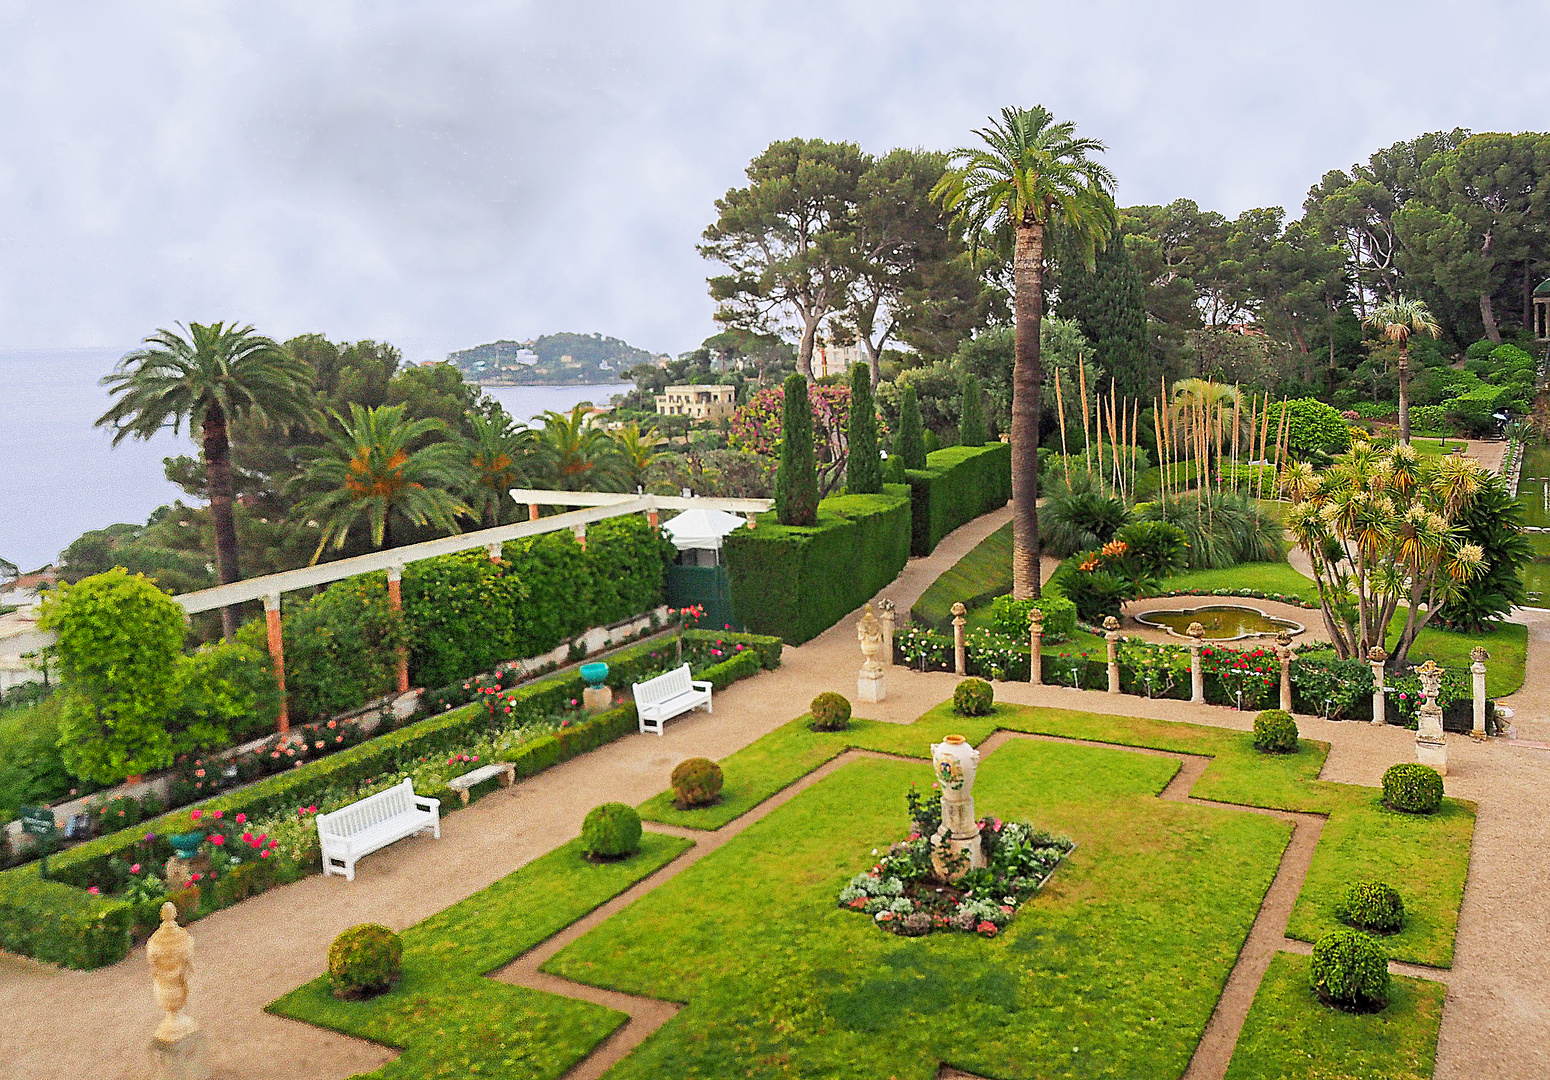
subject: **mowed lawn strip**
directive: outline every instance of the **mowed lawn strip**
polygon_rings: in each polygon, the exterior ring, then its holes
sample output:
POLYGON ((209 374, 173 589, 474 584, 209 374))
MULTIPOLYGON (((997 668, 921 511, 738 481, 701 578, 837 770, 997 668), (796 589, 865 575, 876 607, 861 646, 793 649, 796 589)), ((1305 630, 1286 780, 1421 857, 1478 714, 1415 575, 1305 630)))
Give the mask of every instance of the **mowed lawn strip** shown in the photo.
POLYGON ((1030 822, 1073 837, 1079 846, 1046 887, 994 940, 954 933, 910 940, 882 933, 865 915, 836 907, 838 890, 908 828, 903 792, 931 776, 923 764, 866 759, 850 762, 553 957, 545 969, 584 982, 688 1004, 610 1074, 611 1078, 846 1076, 929 1080, 941 1061, 987 1077, 1179 1076, 1186 1068, 1279 863, 1290 826, 1267 816, 1160 801, 1155 796, 1178 769, 1174 761, 1112 749, 1019 739, 1000 748, 981 764, 975 792, 979 814, 1030 822))
POLYGON ((1446 989, 1443 983, 1392 975, 1390 1003, 1381 1013, 1351 1014, 1323 1006, 1309 986, 1310 958, 1281 951, 1273 959, 1255 997, 1226 1074, 1226 1080, 1304 1080, 1329 1077, 1344 1080, 1425 1080, 1432 1077, 1438 1033, 1446 989))
POLYGON ((502 966, 672 860, 693 843, 676 837, 645 833, 638 855, 617 863, 595 865, 584 861, 577 842, 568 843, 404 932, 403 976, 394 991, 366 1001, 339 1001, 330 994, 326 976, 313 980, 269 1005, 270 1012, 401 1049, 402 1055, 369 1076, 387 1078, 441 1078, 494 1075, 546 1080, 562 1075, 628 1018, 615 1010, 485 979, 485 974, 502 966))

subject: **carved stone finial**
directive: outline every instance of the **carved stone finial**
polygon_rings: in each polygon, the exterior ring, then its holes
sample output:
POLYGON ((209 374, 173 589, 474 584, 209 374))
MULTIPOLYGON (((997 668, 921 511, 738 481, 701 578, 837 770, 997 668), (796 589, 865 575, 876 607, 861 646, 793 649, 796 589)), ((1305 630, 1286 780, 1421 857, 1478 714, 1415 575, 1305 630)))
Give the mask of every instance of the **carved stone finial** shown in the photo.
POLYGON ((193 944, 191 935, 176 923, 177 907, 169 901, 160 908, 161 925, 147 942, 146 955, 151 974, 155 999, 166 1015, 154 1033, 155 1039, 169 1044, 198 1030, 198 1023, 181 1012, 187 1001, 189 992, 188 978, 192 971, 193 944))
POLYGON ((1482 646, 1476 646, 1471 651, 1470 656, 1472 661, 1476 663, 1482 663, 1489 659, 1489 652, 1482 646))
POLYGON ((1375 645, 1368 650, 1368 661, 1371 663, 1383 663, 1388 659, 1388 655, 1385 649, 1380 645, 1375 645))
POLYGON ((1205 633, 1203 625, 1198 622, 1193 622, 1186 628, 1186 634, 1198 643, 1205 633))
POLYGON ((955 602, 951 608, 951 613, 956 617, 962 617, 966 615, 967 609, 965 605, 961 602, 955 602))
POLYGON ((1292 638, 1289 632, 1283 629, 1276 634, 1276 641, 1277 645, 1283 648, 1290 646, 1292 638))
POLYGON ((896 611, 896 604, 890 599, 884 598, 878 601, 878 608, 882 618, 886 619, 892 617, 896 611))
POLYGON ((1041 627, 1044 619, 1044 613, 1037 606, 1029 609, 1028 620, 1031 626, 1037 627, 1041 627))
POLYGON ((1120 627, 1119 621, 1113 614, 1105 617, 1102 625, 1105 630, 1110 632, 1117 631, 1120 627))

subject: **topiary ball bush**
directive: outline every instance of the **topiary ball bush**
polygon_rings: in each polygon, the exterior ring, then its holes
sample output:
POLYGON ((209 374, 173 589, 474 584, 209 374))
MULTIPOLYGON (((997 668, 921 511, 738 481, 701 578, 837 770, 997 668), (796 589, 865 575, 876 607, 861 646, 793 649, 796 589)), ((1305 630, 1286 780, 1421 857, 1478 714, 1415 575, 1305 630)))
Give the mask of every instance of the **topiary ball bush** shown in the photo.
POLYGON ((815 731, 841 731, 847 729, 852 712, 852 705, 843 695, 832 692, 824 692, 815 697, 810 704, 811 723, 810 728, 815 731))
POLYGON ((635 854, 639 850, 642 833, 641 819, 633 808, 624 803, 612 802, 595 807, 584 820, 581 836, 583 853, 594 860, 616 860, 635 854))
POLYGON ((1435 769, 1418 763, 1411 762, 1396 764, 1387 769, 1382 778, 1383 801, 1389 808, 1407 813, 1430 814, 1439 808, 1444 794, 1442 777, 1435 769))
POLYGON ((990 714, 993 708, 994 694, 992 686, 983 680, 969 677, 957 685, 953 698, 953 710, 956 714, 964 716, 982 716, 990 714))
POLYGON ((684 760, 674 769, 670 781, 676 796, 675 804, 681 809, 712 804, 718 800, 723 786, 723 774, 719 765, 707 758, 699 757, 684 760))
POLYGON ((1405 915, 1403 901, 1397 890, 1382 881, 1363 881, 1351 886, 1334 911, 1338 919, 1360 929, 1379 934, 1391 934, 1403 928, 1405 915))
POLYGON ((328 953, 328 973, 332 995, 344 999, 358 999, 373 996, 389 989, 399 979, 402 955, 402 942, 397 934, 381 924, 368 923, 353 926, 342 932, 333 942, 328 953))
POLYGON ((1350 1011, 1375 1012, 1387 1006, 1389 998, 1389 976, 1385 951, 1370 935, 1357 930, 1336 930, 1323 935, 1313 947, 1310 969, 1310 983, 1313 990, 1325 1004, 1350 1011))
POLYGON ((1255 748, 1262 753, 1296 753, 1299 747, 1299 732, 1295 721, 1290 713, 1280 709, 1264 710, 1256 716, 1253 727, 1255 748))

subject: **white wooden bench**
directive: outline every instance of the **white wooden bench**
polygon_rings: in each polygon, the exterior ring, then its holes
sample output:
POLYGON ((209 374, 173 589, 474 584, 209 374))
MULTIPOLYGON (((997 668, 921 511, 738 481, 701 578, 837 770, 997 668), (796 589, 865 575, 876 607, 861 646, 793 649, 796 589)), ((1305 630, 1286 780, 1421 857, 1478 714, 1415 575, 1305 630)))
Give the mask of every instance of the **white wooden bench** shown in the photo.
POLYGON ((633 684, 632 691, 638 714, 640 732, 663 735, 663 722, 682 713, 690 711, 703 705, 708 712, 712 712, 712 682, 691 680, 690 666, 686 663, 678 668, 646 681, 633 684))
POLYGON ((409 779, 390 789, 374 794, 331 813, 317 815, 316 820, 322 855, 323 874, 341 873, 350 881, 354 880, 355 861, 400 839, 428 830, 439 839, 439 800, 417 796, 409 779))
POLYGON ((447 781, 447 787, 459 794, 462 804, 466 806, 469 800, 469 792, 472 787, 498 775, 502 776, 502 786, 509 787, 514 783, 515 775, 514 764, 509 762, 499 762, 486 765, 447 781))

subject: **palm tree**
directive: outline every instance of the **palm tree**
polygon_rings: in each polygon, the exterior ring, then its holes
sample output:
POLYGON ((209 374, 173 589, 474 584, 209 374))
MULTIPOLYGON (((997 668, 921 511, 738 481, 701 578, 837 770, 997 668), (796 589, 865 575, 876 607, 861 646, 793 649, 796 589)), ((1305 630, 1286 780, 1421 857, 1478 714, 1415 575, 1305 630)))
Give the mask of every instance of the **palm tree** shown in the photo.
POLYGON ((612 437, 623 465, 628 484, 643 488, 650 468, 661 455, 656 449, 664 440, 658 436, 653 426, 642 430, 637 422, 631 422, 613 433, 612 437))
POLYGON ((446 430, 445 422, 434 418, 406 421, 404 404, 370 408, 352 402, 348 420, 336 410, 330 411, 337 429, 329 432, 328 444, 314 452, 298 484, 315 492, 298 503, 297 514, 302 520, 319 520, 323 534, 311 560, 314 564, 329 543, 341 548, 352 528, 365 518, 373 544, 380 550, 390 547, 394 517, 414 525, 433 524, 454 533, 460 532, 456 517, 475 513, 449 492, 466 485, 467 477, 461 445, 450 441, 433 443, 411 451, 410 446, 427 434, 446 430))
POLYGON ((616 444, 603 429, 592 425, 587 402, 575 406, 569 415, 550 410, 533 419, 543 419, 543 428, 538 431, 535 458, 540 472, 551 490, 580 491, 618 491, 626 481, 626 472, 616 444))
POLYGON ((526 467, 533 452, 534 438, 531 429, 515 427, 510 417, 502 410, 497 409, 491 416, 471 412, 468 416, 473 435, 460 439, 470 476, 469 503, 484 525, 493 527, 499 523, 501 509, 510 502, 509 489, 528 483, 526 467))
MULTIPOLYGON (((209 325, 189 323, 185 335, 163 328, 142 340, 145 347, 127 354, 102 381, 118 399, 95 423, 115 428, 114 446, 130 435, 147 440, 170 422, 175 434, 187 420, 191 434, 196 425, 200 430, 209 504, 214 530, 218 578, 223 585, 241 579, 234 517, 229 425, 242 419, 263 423, 312 423, 316 416, 312 393, 314 374, 312 367, 269 338, 256 334, 253 327, 220 322, 209 325)), ((223 635, 229 638, 236 630, 236 609, 222 608, 223 635)))
POLYGON ((1040 596, 1040 543, 1037 514, 1038 446, 1043 374, 1039 338, 1043 309, 1043 280, 1047 231, 1053 225, 1065 231, 1092 268, 1096 246, 1110 235, 1116 223, 1111 172, 1088 156, 1105 149, 1100 141, 1076 137, 1074 123, 1055 123, 1049 111, 1038 105, 1032 109, 1007 108, 987 128, 976 131, 986 146, 954 150, 953 165, 933 189, 933 195, 966 224, 972 252, 977 255, 992 229, 1010 229, 1013 237, 1015 348, 1011 426, 1013 505, 1013 596, 1020 599, 1040 596))
POLYGON ((1364 321, 1364 326, 1377 329, 1381 338, 1400 345, 1398 366, 1400 442, 1407 445, 1410 441, 1409 400, 1410 369, 1408 347, 1408 339, 1412 333, 1425 333, 1434 339, 1440 337, 1441 329, 1425 302, 1397 295, 1377 305, 1364 321))

